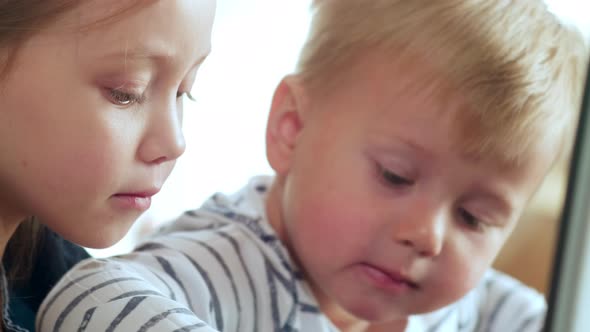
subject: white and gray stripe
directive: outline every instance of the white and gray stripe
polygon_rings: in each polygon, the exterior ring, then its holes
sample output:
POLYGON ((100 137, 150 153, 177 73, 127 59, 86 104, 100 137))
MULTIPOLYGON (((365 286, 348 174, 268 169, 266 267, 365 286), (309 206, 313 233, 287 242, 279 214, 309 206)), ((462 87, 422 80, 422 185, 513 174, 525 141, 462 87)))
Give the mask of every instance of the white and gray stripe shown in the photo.
MULTIPOLYGON (((77 331, 233 331, 237 332, 296 331, 328 332, 337 330, 321 313, 300 272, 270 226, 264 218, 263 203, 269 178, 255 178, 242 192, 232 197, 216 195, 199 210, 186 213, 158 235, 140 246, 131 254, 106 260, 93 260, 82 263, 64 277, 43 303, 38 317, 37 326, 40 332, 77 331)), ((508 277, 491 270, 479 286, 457 303, 430 314, 411 317, 407 331, 442 332, 452 331, 497 332, 536 332, 540 330, 545 309, 543 297, 508 277)))

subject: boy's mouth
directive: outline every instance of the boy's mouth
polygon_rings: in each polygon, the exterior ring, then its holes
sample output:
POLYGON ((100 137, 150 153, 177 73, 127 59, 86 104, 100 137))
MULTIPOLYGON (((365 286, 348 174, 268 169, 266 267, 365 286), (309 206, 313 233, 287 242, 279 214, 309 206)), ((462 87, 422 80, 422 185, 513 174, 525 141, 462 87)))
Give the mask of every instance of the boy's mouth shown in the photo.
POLYGON ((378 287, 397 293, 397 292, 411 290, 419 290, 419 285, 409 277, 400 272, 394 270, 390 270, 374 265, 367 263, 362 263, 360 266, 363 274, 373 283, 378 287))

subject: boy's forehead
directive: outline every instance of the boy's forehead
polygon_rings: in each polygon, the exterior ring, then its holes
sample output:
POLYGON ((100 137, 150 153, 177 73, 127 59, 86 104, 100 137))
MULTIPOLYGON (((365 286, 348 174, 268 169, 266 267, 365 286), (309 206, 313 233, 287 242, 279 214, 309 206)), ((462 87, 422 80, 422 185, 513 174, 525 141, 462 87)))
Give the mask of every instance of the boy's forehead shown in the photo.
MULTIPOLYGON (((448 139, 457 153, 468 159, 493 164, 503 168, 511 168, 523 164, 526 160, 533 159, 549 154, 550 164, 563 141, 564 127, 562 123, 555 122, 553 118, 539 116, 527 122, 516 113, 510 114, 491 105, 484 107, 474 102, 477 98, 477 87, 461 87, 450 79, 446 72, 439 70, 438 65, 418 53, 402 55, 373 48, 358 54, 343 73, 338 74, 340 79, 334 90, 343 88, 348 91, 348 98, 357 98, 366 102, 368 106, 381 100, 387 100, 386 104, 374 106, 386 113, 393 109, 409 119, 425 121, 424 130, 447 123, 449 127, 448 139)), ((387 131, 387 120, 378 118, 383 129, 387 131)), ((372 107, 358 108, 358 112, 365 112, 372 107)), ((367 116, 375 116, 375 112, 367 116)))
MULTIPOLYGON (((477 86, 459 85, 452 81, 445 72, 439 70, 436 64, 429 60, 419 56, 394 59, 391 63, 390 80, 392 84, 386 86, 391 90, 384 92, 390 94, 414 107, 408 110, 409 113, 426 110, 431 112, 440 119, 428 125, 441 125, 447 122, 450 129, 448 137, 456 151, 466 158, 494 163, 501 167, 511 168, 549 154, 550 165, 564 141, 564 124, 548 116, 544 117, 541 110, 525 110, 523 107, 522 112, 538 112, 535 118, 521 118, 517 112, 507 114, 500 106, 488 105, 484 107, 475 101, 480 100, 484 101, 485 97, 478 96, 479 91, 477 86)), ((375 72, 379 75, 383 75, 382 67, 376 65, 375 72)), ((419 118, 420 114, 413 114, 419 118)))
MULTIPOLYGON (((454 128, 452 139, 455 147, 466 158, 473 160, 494 163, 503 168, 513 168, 526 164, 531 160, 548 159, 548 164, 552 164, 560 153, 560 150, 565 148, 565 123, 555 122, 550 118, 539 118, 527 123, 515 117, 496 117, 495 114, 489 115, 481 112, 472 105, 468 105, 453 115, 454 128)), ((487 113, 494 109, 486 109, 487 113)))
MULTIPOLYGON (((460 108, 464 102, 461 92, 454 88, 441 72, 437 71, 432 63, 417 56, 413 57, 401 56, 377 49, 362 52, 353 57, 344 69, 335 73, 325 73, 326 79, 320 87, 311 86, 308 90, 312 98, 324 99, 334 96, 338 99, 344 99, 351 98, 365 102, 371 108, 376 108, 384 112, 392 108, 399 108, 402 103, 405 108, 415 109, 409 115, 420 118, 421 114, 416 110, 427 108, 442 115, 450 110, 460 108)), ((369 107, 360 110, 366 112, 369 107)))

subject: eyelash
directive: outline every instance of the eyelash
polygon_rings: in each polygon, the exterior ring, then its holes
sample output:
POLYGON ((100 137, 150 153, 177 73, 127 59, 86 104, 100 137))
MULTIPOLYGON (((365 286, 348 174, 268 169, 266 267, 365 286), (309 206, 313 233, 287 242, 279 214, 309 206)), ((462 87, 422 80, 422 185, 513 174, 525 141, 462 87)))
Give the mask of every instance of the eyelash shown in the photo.
POLYGON ((397 187, 402 186, 410 186, 414 184, 414 180, 409 179, 401 176, 387 169, 380 165, 379 166, 379 172, 381 177, 388 185, 397 187))
POLYGON ((478 231, 482 231, 484 227, 484 223, 481 221, 471 213, 470 212, 463 208, 459 208, 458 212, 459 216, 459 217, 465 226, 472 230, 478 231))
MULTIPOLYGON (((387 185, 394 187, 406 186, 410 186, 414 184, 414 180, 408 179, 398 175, 380 165, 379 166, 379 171, 381 178, 385 181, 387 185)), ((463 208, 459 208, 458 213, 459 217, 464 225, 468 228, 475 231, 482 231, 484 227, 484 223, 467 210, 463 208)))
POLYGON ((192 95, 190 91, 186 91, 188 92, 181 92, 177 93, 177 98, 181 98, 183 95, 187 95, 186 96, 190 101, 195 102, 196 102, 196 98, 192 95))
MULTIPOLYGON (((135 93, 129 92, 124 91, 119 89, 109 89, 108 91, 109 99, 115 104, 119 106, 127 107, 133 105, 137 103, 142 103, 145 99, 144 95, 140 95, 135 93)), ((176 96, 178 98, 182 98, 182 96, 186 95, 188 99, 192 101, 197 101, 190 92, 178 92, 176 96)))
POLYGON ((143 96, 135 93, 128 92, 118 89, 108 89, 108 96, 111 102, 119 106, 127 107, 137 103, 140 103, 144 100, 143 96))

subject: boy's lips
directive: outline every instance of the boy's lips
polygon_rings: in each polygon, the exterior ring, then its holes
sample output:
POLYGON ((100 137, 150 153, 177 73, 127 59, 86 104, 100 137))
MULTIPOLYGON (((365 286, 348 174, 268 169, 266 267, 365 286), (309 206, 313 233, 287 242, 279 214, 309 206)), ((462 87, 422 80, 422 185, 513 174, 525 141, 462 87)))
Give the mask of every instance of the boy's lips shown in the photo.
POLYGON ((419 285, 409 277, 401 272, 393 270, 367 263, 360 264, 361 272, 374 284, 378 287, 396 293, 403 291, 419 289, 419 285))

